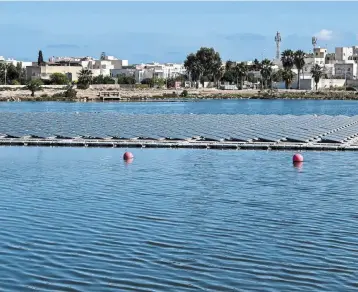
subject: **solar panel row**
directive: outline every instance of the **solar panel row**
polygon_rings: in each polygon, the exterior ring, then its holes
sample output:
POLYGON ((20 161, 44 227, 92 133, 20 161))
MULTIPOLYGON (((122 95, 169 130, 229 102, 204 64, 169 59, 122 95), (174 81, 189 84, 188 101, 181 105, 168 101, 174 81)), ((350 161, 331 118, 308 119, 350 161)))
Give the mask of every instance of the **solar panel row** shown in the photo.
POLYGON ((95 113, 0 113, 0 136, 23 137, 27 136, 48 138, 48 137, 71 138, 79 137, 99 139, 111 138, 124 139, 170 139, 185 140, 195 138, 204 140, 221 141, 248 141, 267 142, 290 141, 297 142, 320 141, 326 143, 341 143, 358 135, 358 117, 336 116, 320 116, 306 115, 302 116, 284 115, 183 115, 175 114, 169 115, 165 114, 153 115, 141 114, 95 113))

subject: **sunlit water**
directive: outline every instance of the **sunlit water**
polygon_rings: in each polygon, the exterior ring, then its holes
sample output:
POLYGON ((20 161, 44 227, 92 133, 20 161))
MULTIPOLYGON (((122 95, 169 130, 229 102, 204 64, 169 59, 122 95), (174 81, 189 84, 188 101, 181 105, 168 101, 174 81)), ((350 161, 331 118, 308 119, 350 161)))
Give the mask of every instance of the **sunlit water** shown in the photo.
POLYGON ((277 291, 358 291, 358 161, 355 153, 329 152, 306 152, 303 166, 295 168, 291 162, 292 152, 185 150, 157 149, 132 149, 135 156, 133 163, 125 164, 122 160, 123 149, 53 148, 2 147, 0 151, 0 221, 0 291, 277 291))
POLYGON ((291 114, 295 115, 312 114, 339 115, 358 115, 358 101, 326 100, 203 100, 205 101, 179 102, 107 102, 103 103, 99 102, 93 103, 43 102, 0 102, 0 112, 77 112, 111 112, 147 114, 212 114, 291 114))

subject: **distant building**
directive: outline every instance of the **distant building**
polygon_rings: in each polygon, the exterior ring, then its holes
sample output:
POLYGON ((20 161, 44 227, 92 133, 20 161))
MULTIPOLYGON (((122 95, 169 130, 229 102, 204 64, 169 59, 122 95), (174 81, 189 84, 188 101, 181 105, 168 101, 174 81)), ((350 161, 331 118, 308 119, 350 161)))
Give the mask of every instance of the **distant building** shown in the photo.
POLYGON ((137 82, 141 82, 143 79, 156 77, 154 78, 162 78, 166 79, 170 78, 174 78, 178 76, 186 74, 186 69, 184 68, 184 64, 168 63, 166 63, 162 64, 153 62, 153 63, 144 64, 136 65, 136 69, 135 76, 137 82))
POLYGON ((42 79, 46 80, 50 79, 51 74, 56 73, 61 73, 66 75, 70 81, 77 81, 79 73, 82 69, 82 67, 80 66, 67 66, 51 65, 39 66, 35 65, 37 66, 30 66, 26 67, 26 76, 28 80, 37 79, 42 79))

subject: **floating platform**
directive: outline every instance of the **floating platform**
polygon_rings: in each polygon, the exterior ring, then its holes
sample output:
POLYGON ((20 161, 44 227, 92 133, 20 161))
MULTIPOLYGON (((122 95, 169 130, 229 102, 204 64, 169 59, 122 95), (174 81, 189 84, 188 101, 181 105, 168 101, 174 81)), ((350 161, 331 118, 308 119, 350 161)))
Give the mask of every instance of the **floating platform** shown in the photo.
POLYGON ((286 115, 237 115, 151 114, 124 114, 108 112, 102 113, 89 112, 75 113, 46 112, 34 113, 2 113, 0 115, 0 145, 31 146, 100 147, 127 147, 170 148, 232 149, 299 150, 358 150, 358 116, 328 116, 304 115, 300 116, 286 115))

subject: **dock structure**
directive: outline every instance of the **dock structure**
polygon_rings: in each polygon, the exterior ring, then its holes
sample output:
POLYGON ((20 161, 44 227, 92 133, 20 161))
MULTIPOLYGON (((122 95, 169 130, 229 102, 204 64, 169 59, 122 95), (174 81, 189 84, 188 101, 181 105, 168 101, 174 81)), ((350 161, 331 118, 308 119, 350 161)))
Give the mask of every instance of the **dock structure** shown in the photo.
POLYGON ((341 151, 345 150, 358 151, 358 116, 329 116, 303 115, 299 116, 287 115, 250 115, 166 114, 123 114, 110 112, 98 113, 85 112, 67 113, 54 112, 34 113, 15 113, 1 112, 0 117, 0 145, 31 146, 104 147, 190 148, 211 149, 231 149, 235 150, 244 149, 285 150, 320 150, 341 151))
POLYGON ((106 100, 121 100, 121 97, 119 91, 100 91, 98 94, 99 98, 104 102, 106 100))

